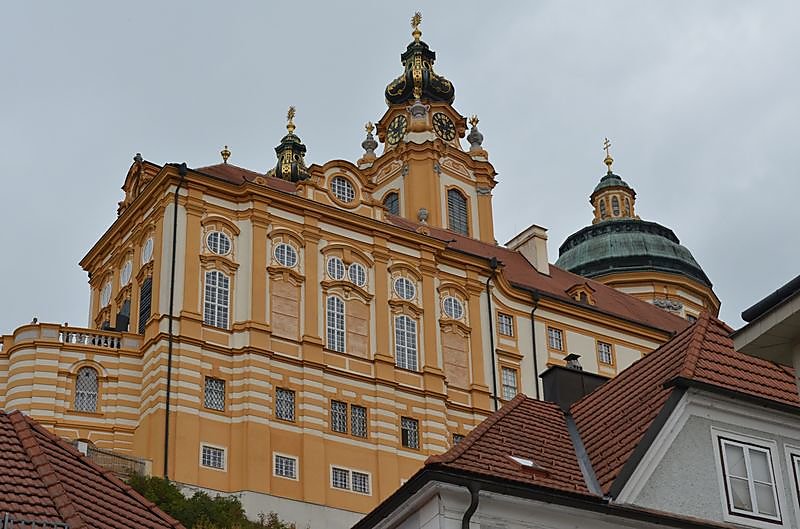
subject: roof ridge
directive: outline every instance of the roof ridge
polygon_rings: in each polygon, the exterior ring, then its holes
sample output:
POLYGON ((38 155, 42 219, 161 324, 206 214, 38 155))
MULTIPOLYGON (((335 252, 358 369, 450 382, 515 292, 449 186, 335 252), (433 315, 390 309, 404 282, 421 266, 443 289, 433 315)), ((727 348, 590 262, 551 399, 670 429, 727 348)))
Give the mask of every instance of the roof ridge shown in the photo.
POLYGON ((493 413, 466 436, 463 440, 448 451, 442 454, 429 456, 425 463, 426 466, 430 464, 439 463, 451 463, 457 459, 490 429, 503 418, 516 408, 523 402, 529 398, 524 394, 520 393, 498 410, 493 413))
MULTIPOLYGON (((27 423, 29 427, 34 429, 41 434, 46 436, 63 448, 73 453, 81 463, 85 464, 105 478, 124 492, 149 508, 152 512, 177 529, 183 529, 182 524, 174 518, 169 515, 154 503, 143 496, 128 484, 116 476, 114 472, 101 466, 90 459, 83 454, 73 446, 65 441, 42 426, 32 419, 21 414, 27 423)), ((69 529, 73 529, 71 525, 69 529)))
POLYGON ((88 527, 76 508, 44 451, 36 439, 31 427, 31 423, 27 419, 20 411, 14 411, 7 415, 23 448, 28 456, 35 470, 42 482, 56 510, 70 529, 80 529, 88 527))
POLYGON ((712 317, 708 311, 704 311, 696 322, 692 331, 693 335, 687 347, 684 362, 680 372, 676 375, 679 377, 691 378, 694 374, 700 355, 702 348, 709 326, 712 317))

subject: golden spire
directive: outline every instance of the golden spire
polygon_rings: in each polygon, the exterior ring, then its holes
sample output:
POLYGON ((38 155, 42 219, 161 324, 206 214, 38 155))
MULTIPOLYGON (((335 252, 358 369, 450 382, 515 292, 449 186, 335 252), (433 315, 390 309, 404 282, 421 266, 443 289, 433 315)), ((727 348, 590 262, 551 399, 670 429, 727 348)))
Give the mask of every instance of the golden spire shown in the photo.
POLYGON ((292 135, 296 127, 293 122, 296 112, 295 106, 289 106, 287 114, 287 122, 286 129, 292 135))
POLYGON ((419 30, 419 26, 422 21, 422 17, 421 12, 417 11, 411 19, 411 25, 413 29, 412 34, 415 40, 415 41, 419 41, 423 33, 419 30))
POLYGON ((604 162, 608 169, 608 173, 611 174, 612 172, 611 168, 614 161, 610 155, 609 150, 611 146, 611 141, 606 137, 603 143, 603 147, 606 152, 606 156, 604 162))
POLYGON ((472 127, 476 127, 478 125, 479 121, 478 115, 474 114, 470 117, 470 119, 469 121, 472 126, 472 127))
POLYGON ((374 128, 374 124, 370 121, 368 121, 365 125, 365 131, 369 134, 371 134, 373 132, 374 128))
POLYGON ((223 163, 227 163, 228 159, 231 155, 231 151, 229 150, 227 145, 225 145, 223 149, 224 150, 219 151, 223 159, 223 163))

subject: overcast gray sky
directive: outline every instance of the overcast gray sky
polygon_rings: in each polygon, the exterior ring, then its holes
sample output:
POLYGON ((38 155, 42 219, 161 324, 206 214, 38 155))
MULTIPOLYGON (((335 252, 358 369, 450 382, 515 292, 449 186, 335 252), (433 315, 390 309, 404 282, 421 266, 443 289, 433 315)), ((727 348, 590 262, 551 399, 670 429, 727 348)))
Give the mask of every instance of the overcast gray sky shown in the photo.
POLYGON ((77 263, 114 220, 124 178, 135 152, 156 163, 185 161, 194 168, 218 162, 222 144, 230 145, 233 163, 261 172, 273 166, 288 104, 297 106, 297 132, 308 147, 308 163, 360 157, 364 122, 378 119, 386 109, 382 90, 401 70, 399 55, 411 40, 409 20, 415 9, 423 11, 423 38, 437 53, 436 70, 455 83, 457 109, 466 116, 476 112, 499 183, 494 194, 496 235, 501 244, 533 222, 549 228, 551 263, 566 236, 591 222, 588 195, 603 173, 602 138, 612 138, 615 171, 636 189, 638 215, 671 227, 708 273, 722 302, 722 318, 737 328, 741 311, 799 273, 798 212, 800 153, 800 2, 591 1, 587 2, 461 2, 455 3, 311 2, 10 2, 4 5, 0 47, 0 158, 3 292, 0 304, 0 334, 38 317, 42 320, 87 325, 88 279, 77 263))

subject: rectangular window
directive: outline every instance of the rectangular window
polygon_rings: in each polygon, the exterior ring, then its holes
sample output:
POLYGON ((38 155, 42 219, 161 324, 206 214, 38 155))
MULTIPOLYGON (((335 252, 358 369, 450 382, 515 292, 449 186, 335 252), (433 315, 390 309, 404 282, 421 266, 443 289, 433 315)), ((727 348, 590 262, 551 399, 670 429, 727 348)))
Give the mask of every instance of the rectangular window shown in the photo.
POLYGON ((289 421, 295 421, 295 391, 279 388, 276 391, 275 414, 277 418, 289 421))
POLYGON ((417 371, 417 338, 416 321, 405 315, 395 317, 395 354, 397 367, 414 371, 417 371))
POLYGON ((365 438, 368 436, 367 423, 367 417, 366 408, 358 405, 351 405, 351 432, 353 436, 365 438))
POLYGON ((613 365, 613 357, 612 348, 611 344, 601 341, 597 341, 597 348, 598 362, 602 364, 613 365))
POLYGON ((152 290, 152 277, 147 277, 143 282, 140 288, 138 323, 138 334, 144 334, 145 327, 148 319, 150 318, 151 312, 152 290))
POLYGON ((297 479, 297 458, 276 454, 274 454, 273 465, 273 471, 275 476, 293 479, 297 479))
POLYGON ((498 333, 501 335, 510 336, 514 336, 513 329, 513 316, 503 313, 498 313, 497 317, 498 333))
POLYGON ((724 476, 728 509, 730 514, 773 521, 781 521, 770 449, 719 437, 719 443, 724 476))
POLYGON ((205 377, 204 406, 209 409, 220 411, 225 411, 225 381, 220 379, 209 377, 205 377))
POLYGON ((361 472, 356 471, 352 471, 352 490, 359 493, 366 494, 370 494, 370 478, 369 474, 361 472))
POLYGON ((332 400, 331 403, 331 427, 334 432, 347 433, 348 430, 347 425, 347 404, 344 402, 332 400))
POLYGON ((206 445, 201 445, 201 465, 205 467, 223 470, 225 469, 225 451, 223 448, 219 448, 206 445))
POLYGON ((548 348, 562 351, 564 350, 563 339, 563 334, 562 330, 555 328, 549 327, 547 328, 548 338, 548 348))
POLYGON ((345 352, 345 305, 343 300, 336 296, 329 296, 327 299, 326 316, 327 338, 327 345, 329 349, 339 352, 345 352))
POLYGON ((350 487, 349 482, 350 472, 345 469, 335 467, 331 467, 331 484, 333 488, 349 490, 350 487))
POLYGON ((229 305, 229 294, 230 280, 224 273, 215 270, 205 272, 204 320, 204 324, 224 329, 228 329, 229 305))
POLYGON ((415 449, 419 449, 419 423, 416 419, 405 417, 401 417, 401 440, 402 446, 415 449))
POLYGON ((511 400, 518 394, 517 377, 517 370, 506 367, 501 367, 502 389, 502 396, 504 400, 511 400))

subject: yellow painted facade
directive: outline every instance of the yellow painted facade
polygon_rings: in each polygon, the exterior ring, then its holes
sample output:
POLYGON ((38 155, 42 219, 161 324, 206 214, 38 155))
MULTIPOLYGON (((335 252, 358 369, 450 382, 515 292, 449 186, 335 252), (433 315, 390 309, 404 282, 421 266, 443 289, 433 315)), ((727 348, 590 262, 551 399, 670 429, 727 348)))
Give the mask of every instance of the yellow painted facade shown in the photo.
MULTIPOLYGON (((495 245, 491 202, 495 173, 473 121, 469 148, 462 146, 468 123, 447 101, 426 98, 390 106, 376 127, 383 149, 379 156, 370 147, 358 163, 336 160, 306 168, 293 123, 283 142, 289 153, 269 174, 248 171, 227 163, 196 169, 154 164, 137 157, 127 174, 118 217, 80 263, 90 276, 92 330, 40 323, 23 326, 2 339, 0 359, 0 406, 24 411, 60 435, 151 460, 154 474, 166 474, 181 484, 242 495, 251 514, 272 510, 303 523, 293 509, 313 511, 331 527, 345 526, 373 508, 419 468, 427 456, 443 452, 483 420, 510 391, 538 395, 538 374, 571 352, 580 354, 584 369, 611 376, 668 339, 673 329, 616 313, 608 287, 575 276, 563 287, 566 272, 534 266, 522 253, 495 245), (97 376, 95 397, 82 378, 93 369, 97 376), (391 215, 388 193, 397 193, 397 215, 391 215), (512 272, 511 253, 528 268, 512 272), (453 203, 462 199, 466 212, 460 219, 453 203), (164 434, 169 384, 169 436, 164 434), (521 288, 519 277, 529 277, 533 286, 521 288), (147 284, 151 290, 150 310, 145 312, 147 284), (172 298, 173 334, 169 333, 172 298)), ((412 55, 408 79, 417 79, 412 55)), ((641 314, 654 309, 641 302, 641 314)))

